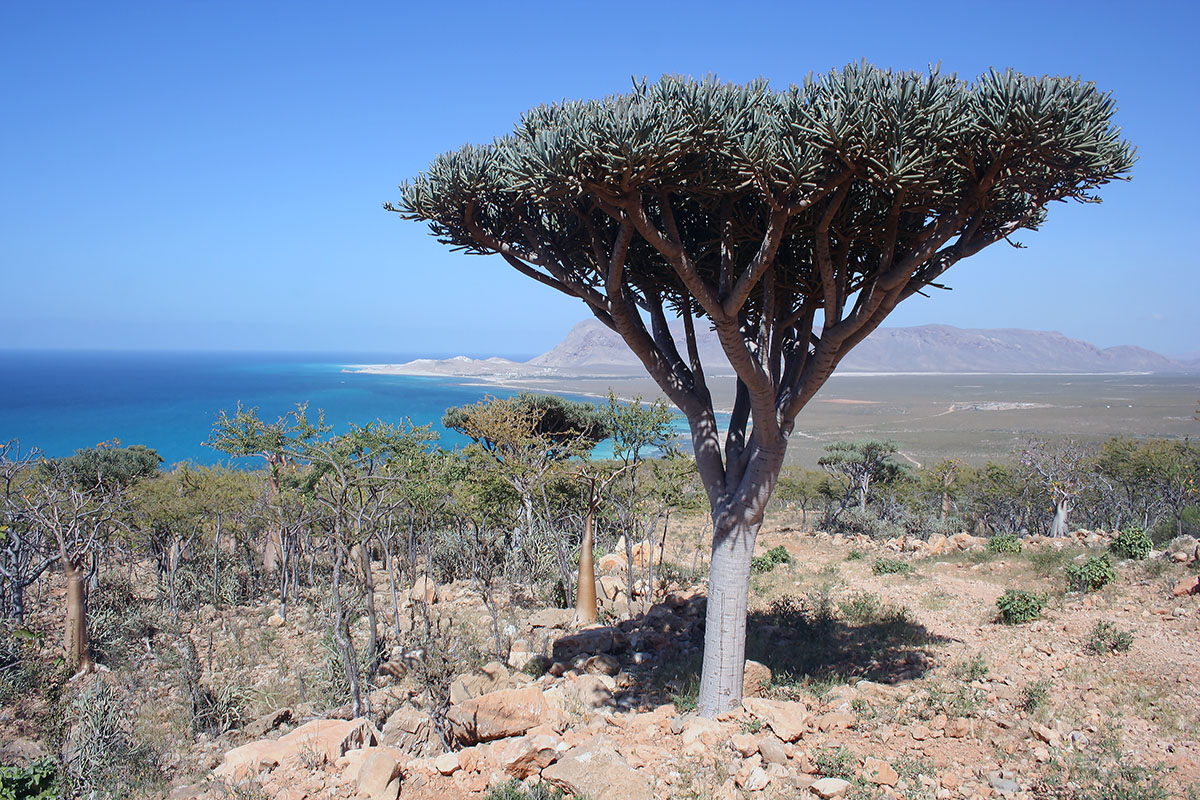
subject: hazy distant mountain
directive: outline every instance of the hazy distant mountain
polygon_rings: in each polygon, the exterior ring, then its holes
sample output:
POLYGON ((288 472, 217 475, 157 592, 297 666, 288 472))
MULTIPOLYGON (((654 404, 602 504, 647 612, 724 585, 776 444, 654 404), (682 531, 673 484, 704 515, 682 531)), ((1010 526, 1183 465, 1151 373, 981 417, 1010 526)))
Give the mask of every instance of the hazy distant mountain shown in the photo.
MULTIPOLYGON (((944 325, 926 325, 913 327, 881 328, 856 347, 843 362, 840 371, 877 372, 1083 373, 1152 372, 1200 372, 1200 365, 1173 360, 1134 345, 1103 348, 1053 332, 1006 329, 961 329, 944 325)), ((621 339, 597 321, 589 320, 577 324, 560 343, 548 352, 531 360, 529 364, 543 367, 627 369, 641 365, 621 339)), ((714 374, 730 371, 714 333, 706 329, 698 335, 701 359, 714 374)), ((682 326, 671 326, 682 353, 682 326)))

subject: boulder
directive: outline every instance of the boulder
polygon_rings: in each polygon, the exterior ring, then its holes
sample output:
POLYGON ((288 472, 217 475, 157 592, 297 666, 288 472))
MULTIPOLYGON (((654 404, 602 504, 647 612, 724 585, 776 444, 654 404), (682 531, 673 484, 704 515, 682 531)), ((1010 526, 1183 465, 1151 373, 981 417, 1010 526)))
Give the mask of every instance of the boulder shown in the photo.
POLYGON ((530 628, 566 628, 570 623, 574 614, 574 609, 543 608, 531 615, 527 621, 530 628))
POLYGON ((809 786, 809 790, 825 800, 843 797, 847 792, 851 786, 851 782, 838 778, 826 777, 816 781, 809 786))
POLYGON ((452 733, 459 742, 467 745, 495 739, 521 735, 533 727, 547 723, 554 715, 541 690, 532 686, 516 689, 506 689, 488 693, 451 707, 446 718, 452 733))
POLYGON ((619 660, 615 657, 609 654, 594 655, 586 661, 583 666, 585 672, 589 674, 596 675, 616 676, 620 671, 621 666, 619 660))
POLYGON ((763 736, 758 742, 758 750, 765 762, 778 765, 787 766, 788 762, 788 756, 783 746, 778 739, 772 736, 763 736))
POLYGON ((532 734, 506 741, 496 754, 501 770, 517 779, 522 780, 541 771, 558 759, 559 738, 549 734, 532 734))
POLYGON ((649 778, 632 769, 616 750, 615 744, 603 734, 599 734, 562 754, 556 763, 542 770, 542 778, 574 795, 596 798, 620 798, 624 800, 653 800, 653 790, 649 778))
POLYGON ((400 786, 401 765, 389 752, 382 750, 374 750, 365 759, 358 773, 357 785, 359 793, 366 795, 373 800, 396 800, 400 786))
POLYGON ((450 700, 452 704, 462 703, 474 697, 478 697, 489 692, 501 689, 507 685, 510 675, 509 668, 497 661, 493 661, 472 672, 460 675, 450 686, 450 700))
POLYGON ((969 718, 960 717, 948 720, 945 729, 945 736, 949 738, 965 738, 969 736, 971 731, 971 722, 969 718))
POLYGON ((893 787, 897 784, 899 777, 895 769, 887 761, 869 756, 864 762, 863 769, 863 777, 868 781, 877 785, 893 787))
POLYGON ((613 682, 609 678, 607 684, 605 677, 587 674, 576 678, 563 688, 564 697, 579 704, 588 709, 595 709, 613 705, 613 695, 608 683, 613 682))
POLYGON ((460 753, 456 751, 451 751, 442 754, 433 759, 433 766, 441 775, 451 775, 455 772, 460 769, 461 763, 460 758, 460 753))
POLYGON ((263 738, 270 732, 283 723, 291 719, 293 709, 286 707, 268 713, 243 726, 243 733, 249 741, 263 738))
POLYGON ((385 723, 381 735, 381 744, 418 756, 429 755, 436 749, 435 735, 428 715, 410 707, 402 707, 391 714, 385 723))
POLYGON ((349 750, 376 744, 382 736, 367 719, 345 720, 321 720, 309 722, 277 740, 262 740, 250 743, 226 752, 223 763, 214 770, 214 776, 237 781, 266 769, 271 769, 285 759, 303 752, 316 752, 327 762, 332 764, 349 750))
POLYGON ((1173 589, 1172 596, 1180 597, 1200 594, 1200 576, 1190 576, 1178 582, 1173 589))
POLYGON ((582 654, 589 655, 618 652, 623 649, 626 643, 625 636, 612 627, 592 627, 560 638, 553 643, 552 656, 555 661, 567 662, 582 654))
POLYGON ((795 742, 808 731, 810 718, 807 706, 801 701, 780 701, 761 698, 748 698, 743 703, 743 707, 750 713, 767 724, 775 735, 784 742, 795 742))
POLYGON ((616 600, 618 596, 624 592, 624 583, 620 578, 610 575, 602 575, 598 580, 601 595, 608 600, 612 601, 616 600))
POLYGON ((427 576, 422 575, 416 579, 409 593, 409 599, 413 602, 423 602, 427 604, 433 604, 438 602, 439 597, 438 588, 434 582, 427 576))
POLYGON ((627 571, 628 563, 624 555, 619 553, 607 553, 599 559, 597 563, 597 569, 603 573, 627 571))

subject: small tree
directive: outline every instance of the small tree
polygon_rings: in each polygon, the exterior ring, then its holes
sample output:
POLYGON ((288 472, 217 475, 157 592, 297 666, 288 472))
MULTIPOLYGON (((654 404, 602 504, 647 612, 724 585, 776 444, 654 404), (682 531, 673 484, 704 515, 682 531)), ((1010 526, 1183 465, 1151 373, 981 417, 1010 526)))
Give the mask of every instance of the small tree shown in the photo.
POLYGON ((52 536, 58 547, 58 558, 67 581, 67 601, 64 630, 64 644, 68 663, 78 674, 94 671, 87 624, 88 592, 89 579, 95 579, 99 568, 98 557, 119 519, 124 490, 140 479, 154 474, 162 460, 155 451, 141 446, 126 448, 107 444, 94 448, 77 450, 73 456, 45 461, 41 464, 41 476, 28 511, 31 518, 52 536))
POLYGON ((826 454, 819 459, 819 465, 840 481, 845 491, 840 511, 847 506, 852 495, 857 493, 859 509, 865 512, 872 484, 889 481, 902 473, 903 467, 890 458, 899 451, 899 443, 889 440, 884 441, 873 440, 852 442, 838 441, 825 446, 826 454))
POLYGON ((1056 446, 1042 440, 1032 440, 1020 453, 1020 461, 1031 473, 1034 478, 1050 496, 1054 506, 1054 512, 1049 534, 1054 537, 1063 537, 1069 534, 1068 520, 1076 500, 1087 488, 1092 477, 1094 462, 1091 455, 1078 443, 1067 440, 1056 446))
POLYGON ((874 331, 900 302, 935 285, 951 265, 1044 220, 1048 203, 1065 199, 1094 200, 1093 189, 1130 171, 1134 153, 1112 124, 1114 101, 1084 81, 992 71, 970 84, 950 75, 887 72, 863 63, 776 92, 763 80, 740 86, 671 76, 618 97, 538 107, 525 114, 511 135, 440 155, 386 207, 408 219, 427 221, 441 241, 472 254, 497 254, 526 277, 580 299, 601 322, 621 335, 659 386, 688 419, 698 468, 708 495, 714 528, 699 708, 709 718, 739 704, 742 692, 750 559, 797 415, 852 348, 874 331), (723 446, 694 331, 697 314, 711 324, 736 377, 736 396, 723 446), (668 325, 670 314, 682 317, 685 341, 678 345, 668 325))

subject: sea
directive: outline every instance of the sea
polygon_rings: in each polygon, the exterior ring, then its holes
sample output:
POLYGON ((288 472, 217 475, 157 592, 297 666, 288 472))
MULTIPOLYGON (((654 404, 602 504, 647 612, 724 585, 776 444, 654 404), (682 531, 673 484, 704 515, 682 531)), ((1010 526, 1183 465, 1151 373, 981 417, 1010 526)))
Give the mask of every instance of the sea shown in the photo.
MULTIPOLYGON (((336 431, 378 420, 394 423, 432 424, 447 449, 467 443, 465 437, 439 425, 446 408, 480 401, 487 395, 506 397, 519 390, 487 385, 465 384, 454 379, 368 374, 351 371, 354 364, 399 363, 430 354, 330 353, 263 353, 0 350, 0 443, 17 439, 23 452, 34 448, 53 458, 105 442, 119 442, 122 447, 138 444, 156 449, 167 465, 183 462, 207 465, 231 463, 226 455, 204 445, 221 410, 233 413, 238 407, 257 408, 260 417, 270 422, 307 402, 311 419, 319 408, 336 431)), ((235 466, 259 466, 252 459, 235 466)))

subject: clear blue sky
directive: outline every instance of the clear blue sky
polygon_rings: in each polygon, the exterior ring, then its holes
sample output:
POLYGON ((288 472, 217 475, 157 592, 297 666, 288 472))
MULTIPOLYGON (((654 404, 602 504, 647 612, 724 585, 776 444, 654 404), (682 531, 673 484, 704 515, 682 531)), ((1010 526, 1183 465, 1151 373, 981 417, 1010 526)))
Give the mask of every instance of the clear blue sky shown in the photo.
POLYGON ((506 133, 522 110, 540 103, 626 91, 632 77, 679 73, 743 81, 764 75, 778 86, 863 58, 882 66, 922 70, 933 61, 965 78, 1008 65, 1026 73, 1078 74, 1115 93, 1125 134, 1140 148, 1133 182, 1105 187, 1101 206, 1055 206, 1042 233, 1022 236, 1026 251, 1000 245, 955 267, 946 277, 956 291, 907 301, 888 323, 1053 329, 1106 346, 1133 343, 1171 354, 1200 350, 1195 202, 1200 99, 1196 76, 1198 3, 1015 2, 543 3, 61 2, 40 0, 0 5, 1 157, 0 208, 0 347, 71 347, 419 351, 530 354, 546 349, 586 314, 582 305, 523 278, 499 261, 450 253, 424 231, 380 208, 438 152, 506 133))

